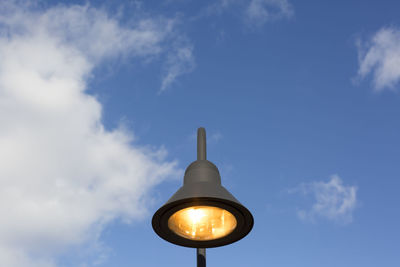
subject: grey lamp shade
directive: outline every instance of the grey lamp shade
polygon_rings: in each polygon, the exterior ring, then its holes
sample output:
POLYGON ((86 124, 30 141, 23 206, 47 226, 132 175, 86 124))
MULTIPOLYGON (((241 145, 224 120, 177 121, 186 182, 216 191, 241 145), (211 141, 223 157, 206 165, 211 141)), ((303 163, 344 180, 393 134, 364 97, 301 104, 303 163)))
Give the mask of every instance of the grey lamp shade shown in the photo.
POLYGON ((188 166, 185 173, 183 186, 160 208, 156 211, 153 217, 152 222, 153 229, 159 236, 167 241, 180 246, 199 248, 208 248, 221 246, 229 244, 239 240, 246 236, 252 229, 254 222, 253 217, 249 210, 245 207, 227 190, 221 184, 221 178, 217 167, 212 163, 205 159, 205 133, 204 128, 200 128, 198 137, 200 141, 200 146, 198 140, 198 159, 188 166), (235 222, 234 228, 227 234, 215 239, 207 240, 196 240, 180 235, 171 229, 169 223, 170 217, 182 210, 192 207, 200 207, 214 207, 218 210, 223 210, 228 215, 232 217, 235 222))

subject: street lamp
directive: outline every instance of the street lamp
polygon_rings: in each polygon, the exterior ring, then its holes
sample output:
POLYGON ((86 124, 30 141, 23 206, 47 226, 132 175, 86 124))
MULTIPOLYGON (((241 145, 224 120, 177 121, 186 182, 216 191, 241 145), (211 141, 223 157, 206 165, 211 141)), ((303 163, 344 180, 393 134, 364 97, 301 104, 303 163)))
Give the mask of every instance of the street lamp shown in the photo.
POLYGON ((156 212, 153 217, 152 222, 153 229, 159 236, 167 241, 181 246, 197 248, 197 260, 198 266, 205 266, 205 248, 211 248, 226 245, 238 241, 249 233, 253 226, 254 220, 249 210, 245 207, 231 194, 221 185, 221 178, 217 167, 212 163, 206 159, 206 134, 204 128, 199 128, 197 138, 197 160, 190 164, 185 171, 183 186, 160 208, 156 212))

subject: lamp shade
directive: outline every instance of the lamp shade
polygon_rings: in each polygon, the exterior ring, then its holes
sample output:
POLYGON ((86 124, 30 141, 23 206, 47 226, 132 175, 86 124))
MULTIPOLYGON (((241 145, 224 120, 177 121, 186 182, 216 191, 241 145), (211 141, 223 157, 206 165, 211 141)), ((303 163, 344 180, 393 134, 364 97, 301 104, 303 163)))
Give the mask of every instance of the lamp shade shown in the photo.
POLYGON ((221 178, 217 167, 211 162, 205 159, 205 132, 204 128, 199 128, 198 133, 198 159, 189 165, 185 172, 183 186, 160 208, 155 213, 152 220, 152 225, 155 232, 162 238, 169 242, 186 247, 203 248, 217 247, 232 243, 244 237, 251 231, 254 222, 253 217, 248 209, 241 204, 230 192, 221 185, 221 178))

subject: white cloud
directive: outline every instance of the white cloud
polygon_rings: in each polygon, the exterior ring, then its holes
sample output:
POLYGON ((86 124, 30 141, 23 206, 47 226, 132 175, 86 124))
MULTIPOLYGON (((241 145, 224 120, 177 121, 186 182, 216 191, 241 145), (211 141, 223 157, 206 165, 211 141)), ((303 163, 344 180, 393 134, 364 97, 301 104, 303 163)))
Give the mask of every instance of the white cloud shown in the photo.
POLYGON ((370 40, 364 43, 360 41, 358 43, 359 65, 358 74, 359 78, 364 78, 370 74, 373 76, 373 83, 376 90, 379 91, 386 88, 393 89, 395 85, 397 85, 400 80, 400 29, 392 27, 380 29, 370 40))
POLYGON ((209 138, 210 141, 216 143, 218 143, 223 137, 223 136, 219 131, 217 132, 216 132, 212 134, 211 135, 209 138))
POLYGON ((9 30, 13 32, 24 32, 38 35, 45 34, 49 35, 60 43, 66 42, 70 44, 74 42, 74 48, 85 55, 92 65, 101 60, 117 56, 138 56, 165 55, 166 61, 160 91, 161 92, 174 83, 179 76, 191 72, 195 67, 195 61, 193 53, 193 45, 186 37, 176 31, 176 20, 172 19, 157 18, 137 20, 135 25, 130 28, 124 28, 120 26, 117 19, 110 18, 105 11, 85 6, 72 6, 68 7, 62 6, 54 7, 39 15, 26 10, 15 12, 15 6, 11 5, 3 10, 0 22, 7 25, 7 30, 2 32, 6 35, 9 30), (31 21, 25 18, 26 15, 35 20, 36 28, 30 25, 31 21), (85 17, 80 15, 85 11, 85 17))
POLYGON ((285 18, 291 18, 294 14, 294 8, 288 0, 218 0, 209 5, 201 11, 199 15, 194 18, 195 19, 206 17, 213 15, 220 15, 224 13, 229 10, 236 10, 240 13, 239 17, 243 18, 246 23, 251 26, 261 26, 267 22, 285 18))
POLYGON ((305 195, 312 195, 314 199, 313 203, 310 209, 299 209, 298 214, 299 218, 306 221, 314 221, 319 218, 323 218, 345 224, 352 222, 352 215, 356 205, 356 196, 357 188, 354 186, 348 186, 344 185, 341 179, 338 175, 332 175, 330 181, 326 182, 315 182, 306 184, 302 184, 296 188, 288 191, 291 193, 299 192, 305 195))
POLYGON ((72 247, 95 242, 106 224, 117 219, 128 222, 142 217, 146 214, 149 190, 168 177, 177 173, 174 162, 165 162, 163 149, 153 151, 133 144, 132 134, 122 129, 106 130, 102 123, 102 107, 96 98, 86 93, 87 80, 96 64, 107 58, 119 56, 131 56, 142 57, 158 55, 164 49, 163 42, 172 29, 171 21, 152 19, 140 20, 129 28, 121 26, 116 19, 111 17, 104 11, 87 6, 59 6, 40 11, 15 6, 11 1, 6 8, 0 9, 0 216, 0 257, 2 266, 25 267, 56 267, 57 255, 72 247))
POLYGON ((195 67, 195 62, 193 54, 193 46, 186 40, 181 38, 180 40, 175 42, 175 44, 167 56, 166 69, 162 82, 162 84, 159 93, 163 92, 165 90, 175 81, 177 77, 181 75, 192 71, 195 67))
POLYGON ((293 16, 294 10, 291 4, 286 0, 251 0, 247 8, 246 12, 247 18, 250 23, 255 24, 261 25, 268 21, 284 18, 289 18, 293 16))

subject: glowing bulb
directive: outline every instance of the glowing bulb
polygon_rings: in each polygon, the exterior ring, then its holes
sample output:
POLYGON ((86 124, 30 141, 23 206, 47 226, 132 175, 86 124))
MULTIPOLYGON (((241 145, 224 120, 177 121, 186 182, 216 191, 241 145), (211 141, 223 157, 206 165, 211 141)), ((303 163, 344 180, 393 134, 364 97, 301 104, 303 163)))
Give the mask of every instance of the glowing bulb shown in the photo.
POLYGON ((179 236, 194 240, 211 240, 221 238, 231 233, 236 228, 237 222, 235 217, 228 211, 217 207, 207 206, 194 206, 177 211, 168 219, 168 227, 179 236))
POLYGON ((189 220, 191 224, 195 224, 201 221, 201 220, 205 215, 204 210, 202 209, 194 208, 190 208, 187 212, 188 220, 189 220))

